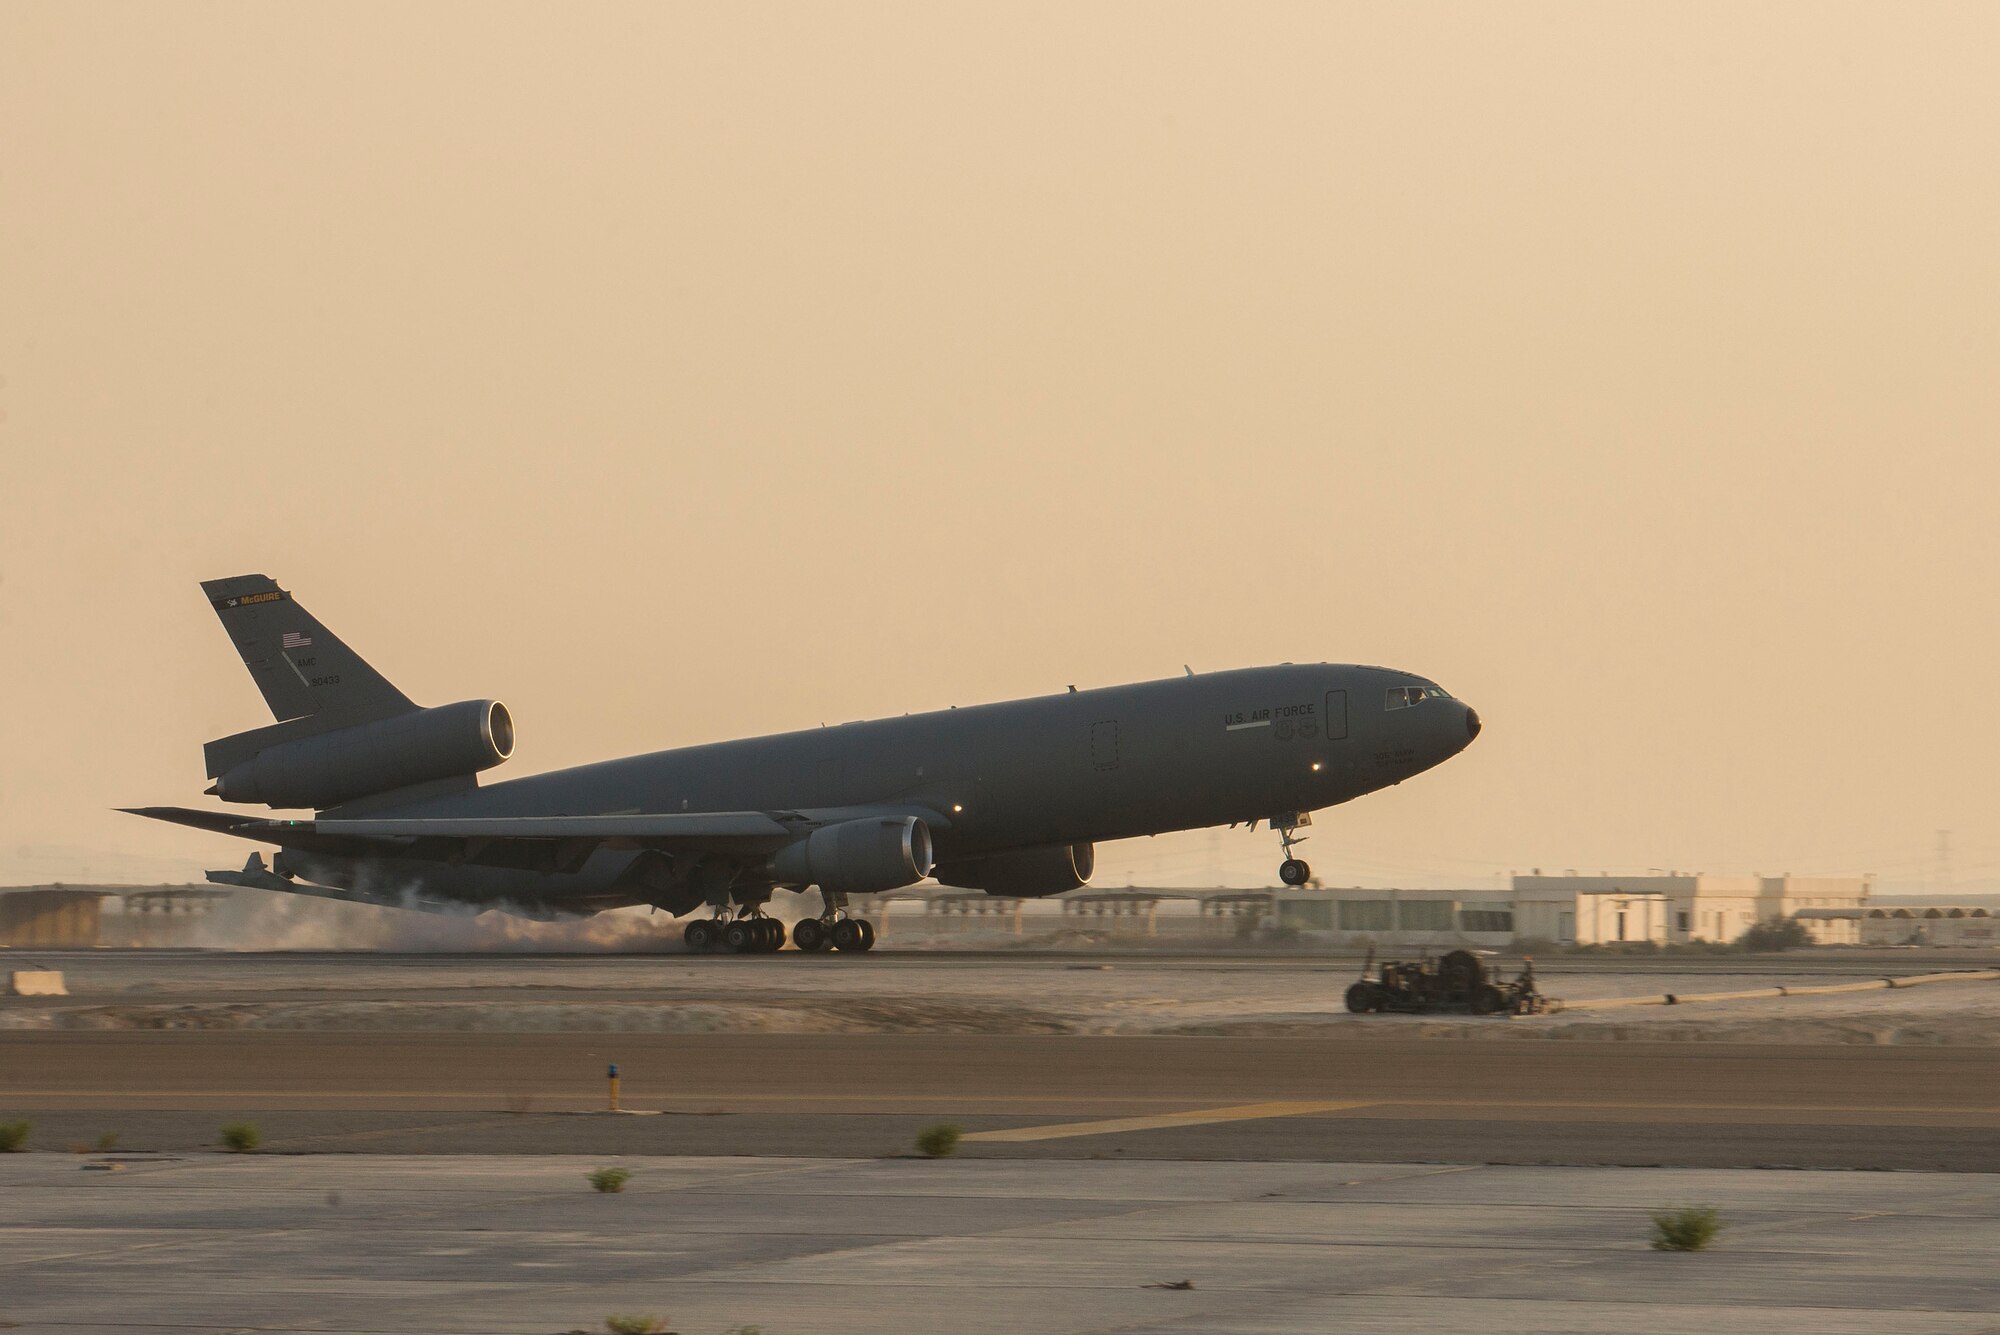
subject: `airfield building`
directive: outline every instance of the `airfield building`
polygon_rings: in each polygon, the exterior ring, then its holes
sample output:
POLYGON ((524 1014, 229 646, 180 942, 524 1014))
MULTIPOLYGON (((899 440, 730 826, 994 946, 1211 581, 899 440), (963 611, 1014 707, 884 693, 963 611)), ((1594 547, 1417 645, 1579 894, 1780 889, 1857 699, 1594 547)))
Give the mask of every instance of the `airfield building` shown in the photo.
POLYGON ((1546 876, 1538 874, 1514 877, 1511 890, 1413 890, 1343 889, 1278 891, 1277 916, 1280 924, 1330 936, 1334 944, 1412 947, 1510 947, 1523 940, 1565 945, 1640 943, 1730 942, 1755 923, 1777 917, 1798 919, 1819 944, 1860 944, 1870 888, 1868 877, 1824 878, 1655 874, 1641 876, 1581 875, 1546 876))

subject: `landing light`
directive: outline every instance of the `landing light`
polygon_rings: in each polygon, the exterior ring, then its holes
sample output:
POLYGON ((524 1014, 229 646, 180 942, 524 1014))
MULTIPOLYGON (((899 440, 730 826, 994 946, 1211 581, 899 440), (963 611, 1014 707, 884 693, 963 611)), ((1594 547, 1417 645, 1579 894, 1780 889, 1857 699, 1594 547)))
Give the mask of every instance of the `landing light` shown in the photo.
POLYGON ((1314 772, 1320 772, 1322 768, 1321 762, 1314 761, 1311 765, 1311 770, 1314 772))
POLYGON ((962 813, 964 809, 962 805, 954 803, 952 807, 952 810, 954 814, 962 813))

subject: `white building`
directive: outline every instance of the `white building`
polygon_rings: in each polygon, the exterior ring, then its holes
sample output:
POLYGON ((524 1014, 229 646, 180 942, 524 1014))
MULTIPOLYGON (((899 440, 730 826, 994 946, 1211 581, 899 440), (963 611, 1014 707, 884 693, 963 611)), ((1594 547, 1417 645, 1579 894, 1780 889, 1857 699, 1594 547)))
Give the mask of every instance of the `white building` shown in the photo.
MULTIPOLYGON (((1518 934, 1562 943, 1651 939, 1669 943, 1733 941, 1756 922, 1797 916, 1804 909, 1864 909, 1872 889, 1868 877, 1727 876, 1673 873, 1638 876, 1578 875, 1573 872, 1562 876, 1527 875, 1513 877, 1513 895, 1521 920, 1518 934), (1663 936, 1587 935, 1581 896, 1608 896, 1613 898, 1657 895, 1665 899, 1667 915, 1663 936)), ((1856 919, 1814 915, 1799 918, 1818 944, 1848 944, 1860 941, 1856 919)))

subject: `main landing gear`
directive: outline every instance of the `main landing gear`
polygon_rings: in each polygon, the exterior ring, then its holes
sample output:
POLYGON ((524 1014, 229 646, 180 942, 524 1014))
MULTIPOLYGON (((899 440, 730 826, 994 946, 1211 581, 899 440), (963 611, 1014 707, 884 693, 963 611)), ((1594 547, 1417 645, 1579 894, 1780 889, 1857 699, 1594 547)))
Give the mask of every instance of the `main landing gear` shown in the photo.
POLYGON ((821 888, 822 912, 818 917, 799 920, 792 929, 793 942, 800 951, 811 953, 831 949, 844 953, 861 953, 871 949, 875 941, 874 928, 866 920, 848 917, 846 892, 831 891, 821 888))
POLYGON ((691 921, 684 930, 684 939, 689 949, 699 953, 718 949, 737 954, 774 952, 782 948, 785 938, 784 924, 759 914, 731 919, 719 916, 691 921))
MULTIPOLYGON (((772 953, 782 949, 786 939, 785 925, 755 909, 731 917, 726 905, 710 917, 693 919, 684 927, 684 939, 690 951, 698 953, 720 952, 734 954, 772 953)), ((832 900, 819 917, 802 919, 791 928, 791 940, 800 952, 813 953, 831 949, 844 953, 861 953, 872 949, 876 939, 874 927, 866 919, 848 917, 844 900, 832 900)))
POLYGON ((833 949, 844 953, 868 951, 876 941, 873 926, 865 920, 839 916, 801 919, 792 928, 793 943, 802 952, 817 952, 833 949))

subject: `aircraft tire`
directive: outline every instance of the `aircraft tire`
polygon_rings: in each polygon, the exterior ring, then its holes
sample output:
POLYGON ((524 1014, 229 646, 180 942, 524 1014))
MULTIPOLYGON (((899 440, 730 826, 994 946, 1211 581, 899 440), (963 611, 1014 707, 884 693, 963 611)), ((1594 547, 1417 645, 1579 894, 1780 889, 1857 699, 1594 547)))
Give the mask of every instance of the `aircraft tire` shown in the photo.
POLYGON ((713 925, 708 919, 698 919, 689 923, 684 930, 684 940, 690 950, 698 952, 705 952, 713 948, 716 942, 716 933, 713 925))
POLYGON ((865 949, 860 929, 861 925, 854 920, 845 918, 835 921, 830 932, 830 940, 834 949, 843 953, 859 951, 865 949))
POLYGON ((774 919, 763 919, 764 944, 763 948, 766 953, 774 953, 782 949, 786 941, 786 933, 782 923, 774 919))
POLYGON ((1303 860, 1291 858, 1281 863, 1279 871, 1281 881, 1288 886, 1303 886, 1311 876, 1310 866, 1303 860))
POLYGON ((864 952, 872 950, 876 940, 875 931, 871 923, 864 919, 857 922, 861 939, 860 950, 864 952))
POLYGON ((723 929, 722 938, 724 947, 731 953, 746 953, 752 949, 760 937, 751 921, 739 919, 730 923, 723 929))
POLYGON ((806 918, 796 922, 790 932, 794 946, 802 952, 811 953, 825 950, 829 944, 826 924, 815 918, 806 918))

